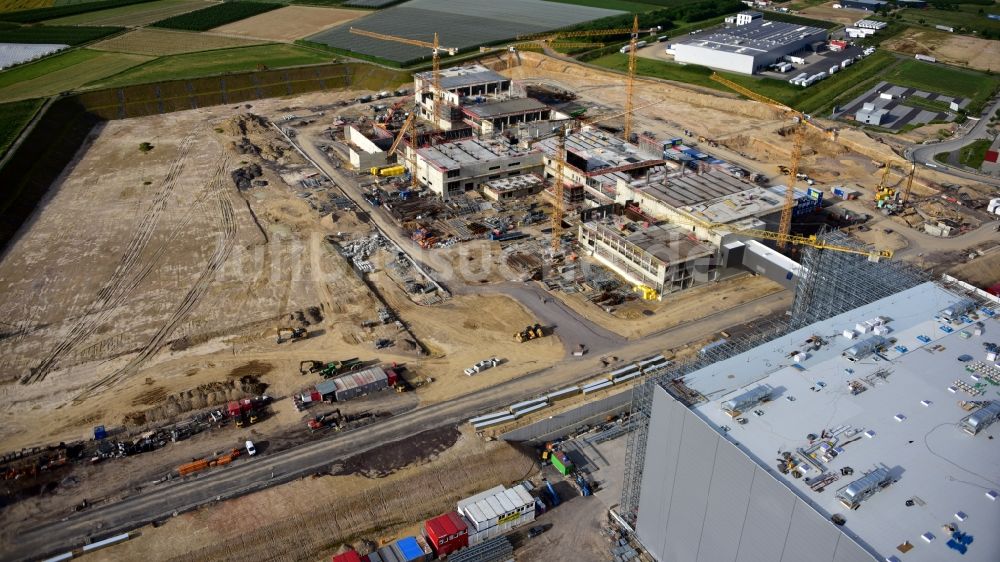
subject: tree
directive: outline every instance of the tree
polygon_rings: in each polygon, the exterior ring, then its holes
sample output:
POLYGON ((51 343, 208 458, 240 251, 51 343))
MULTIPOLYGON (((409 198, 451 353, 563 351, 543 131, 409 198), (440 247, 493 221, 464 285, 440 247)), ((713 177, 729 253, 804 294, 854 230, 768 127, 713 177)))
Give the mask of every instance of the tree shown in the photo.
POLYGON ((146 153, 150 151, 154 148, 153 145, 148 142, 141 142, 139 145, 139 149, 141 153, 146 153))

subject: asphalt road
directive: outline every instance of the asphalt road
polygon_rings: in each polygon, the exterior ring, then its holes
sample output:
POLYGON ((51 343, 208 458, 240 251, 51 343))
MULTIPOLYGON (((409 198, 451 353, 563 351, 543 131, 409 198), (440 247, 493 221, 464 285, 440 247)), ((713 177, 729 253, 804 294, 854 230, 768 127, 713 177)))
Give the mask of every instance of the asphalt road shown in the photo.
POLYGON ((921 145, 905 150, 903 154, 906 158, 932 168, 940 172, 955 176, 978 181, 1000 187, 1000 179, 969 172, 953 167, 942 164, 934 160, 934 155, 944 152, 953 152, 979 139, 988 139, 987 132, 989 119, 1000 107, 1000 98, 999 98, 983 112, 982 116, 972 129, 966 134, 959 138, 927 145, 921 145))

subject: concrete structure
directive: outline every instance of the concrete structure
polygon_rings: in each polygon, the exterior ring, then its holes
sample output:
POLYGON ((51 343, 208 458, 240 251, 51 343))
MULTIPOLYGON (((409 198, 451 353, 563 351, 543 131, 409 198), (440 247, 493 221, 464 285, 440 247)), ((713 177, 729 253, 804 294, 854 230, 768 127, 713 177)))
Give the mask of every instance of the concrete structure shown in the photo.
POLYGON ((354 124, 345 125, 345 139, 348 147, 350 163, 357 169, 366 171, 372 167, 388 165, 388 155, 386 151, 391 147, 394 139, 390 133, 376 127, 372 127, 364 131, 354 124))
POLYGON ((544 187, 544 182, 540 176, 533 174, 526 174, 513 177, 502 178, 489 181, 483 184, 482 188, 484 196, 495 201, 504 201, 526 197, 541 192, 544 187))
POLYGON ((863 19, 854 23, 855 27, 869 29, 880 30, 885 28, 888 24, 887 22, 874 20, 863 19))
POLYGON ((502 139, 480 140, 464 140, 417 149, 416 154, 416 172, 418 180, 446 200, 465 192, 476 189, 488 181, 530 173, 542 173, 542 153, 534 150, 522 150, 502 139))
MULTIPOLYGON (((563 170, 565 184, 577 184, 585 186, 593 197, 603 199, 602 203, 608 203, 614 200, 615 187, 619 181, 632 181, 649 173, 666 171, 665 162, 661 157, 642 150, 638 147, 597 129, 588 128, 567 136, 566 142, 566 163, 563 170)), ((544 167, 546 179, 553 178, 556 173, 555 158, 557 139, 553 137, 539 142, 533 145, 543 152, 544 167)))
POLYGON ((414 83, 418 116, 436 124, 445 130, 466 127, 460 107, 467 103, 469 99, 504 99, 510 97, 511 80, 481 65, 474 65, 455 67, 441 70, 440 77, 441 93, 434 92, 432 76, 431 71, 414 74, 414 83), (434 107, 436 97, 443 101, 436 117, 434 107))
POLYGON ((515 98, 506 100, 465 106, 461 109, 465 117, 465 122, 473 128, 477 134, 488 135, 505 130, 520 123, 548 120, 552 111, 544 104, 532 98, 515 98))
POLYGON ((978 308, 951 323, 937 319, 941 311, 967 298, 934 283, 924 283, 793 331, 782 331, 747 351, 651 382, 652 401, 638 501, 636 536, 654 559, 664 561, 886 561, 937 562, 947 560, 991 562, 1000 557, 1000 451, 992 444, 1000 434, 999 423, 967 433, 961 423, 976 417, 972 414, 988 402, 1000 377, 1000 368, 988 358, 982 344, 1000 331, 1000 315, 978 308), (855 331, 861 324, 888 334, 877 353, 853 362, 842 355, 858 343, 840 334, 855 331), (724 410, 724 402, 760 387, 770 388, 770 399, 734 415, 724 410), (964 354, 973 357, 966 363, 955 360, 964 354))
MULTIPOLYGON (((878 126, 882 125, 889 113, 887 109, 880 108, 878 109, 865 107, 855 113, 855 120, 861 123, 878 126)), ((874 105, 872 104, 864 104, 867 105, 874 105)))
POLYGON ((579 227, 578 238, 580 246, 590 251, 592 256, 634 285, 645 285, 654 289, 660 294, 672 293, 718 279, 714 248, 689 237, 687 229, 670 225, 652 226, 632 233, 624 232, 610 224, 596 221, 582 223, 579 227))
POLYGON ((821 28, 774 21, 767 21, 752 15, 758 12, 737 15, 737 27, 704 34, 700 34, 671 45, 676 62, 694 64, 746 74, 754 74, 776 63, 783 57, 806 50, 816 43, 826 41, 829 33, 821 28), (740 26, 739 21, 747 22, 740 26))

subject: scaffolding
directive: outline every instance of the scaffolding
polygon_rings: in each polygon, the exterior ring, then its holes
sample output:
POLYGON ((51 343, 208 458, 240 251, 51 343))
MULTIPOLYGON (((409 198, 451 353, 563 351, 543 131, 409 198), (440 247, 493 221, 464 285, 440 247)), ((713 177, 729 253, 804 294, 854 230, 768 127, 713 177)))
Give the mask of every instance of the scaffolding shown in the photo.
MULTIPOLYGON (((626 449, 624 482, 620 504, 622 516, 634 527, 637 518, 654 389, 658 385, 688 407, 705 399, 684 385, 684 379, 687 375, 716 362, 741 354, 793 331, 910 288, 929 280, 925 274, 900 262, 873 262, 860 255, 806 247, 802 256, 803 271, 797 284, 791 314, 787 317, 758 322, 742 336, 705 350, 695 358, 670 365, 664 372, 633 387, 630 420, 633 430, 629 433, 626 449)), ((821 239, 826 243, 861 247, 841 232, 821 233, 821 239)))

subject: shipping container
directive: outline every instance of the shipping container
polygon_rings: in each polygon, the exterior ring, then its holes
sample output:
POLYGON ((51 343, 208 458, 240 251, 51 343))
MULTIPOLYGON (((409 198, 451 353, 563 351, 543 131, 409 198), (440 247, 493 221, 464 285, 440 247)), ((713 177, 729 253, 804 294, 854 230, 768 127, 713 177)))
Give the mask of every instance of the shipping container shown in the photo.
POLYGON ((420 538, 411 536, 402 538, 392 543, 393 550, 401 562, 423 562, 430 559, 430 551, 420 538))
POLYGON ((425 521, 425 531, 430 543, 431 548, 441 557, 445 556, 468 545, 469 524, 456 512, 450 512, 425 521))
POLYGON ((515 420, 516 416, 512 414, 508 414, 508 415, 479 422, 473 424, 473 428, 477 430, 495 426, 515 420))
POLYGON ((559 400, 573 396, 580 393, 580 388, 577 386, 572 386, 552 392, 546 395, 546 397, 550 402, 559 400))
POLYGON ((510 408, 510 412, 515 414, 522 410, 533 407, 540 403, 547 403, 547 398, 543 397, 541 398, 524 401, 514 404, 510 408))
POLYGON ((365 556, 365 558, 364 558, 366 562, 383 562, 382 558, 379 556, 377 552, 372 552, 365 556))
POLYGON ((382 562, 405 562, 403 559, 402 561, 390 544, 382 547, 377 550, 378 555, 382 562))
POLYGON ((332 556, 332 562, 361 562, 361 557, 355 550, 350 550, 343 553, 336 555, 332 556))
POLYGON ((530 407, 519 410, 515 415, 515 418, 519 418, 521 417, 540 410, 548 407, 549 404, 542 402, 530 407))
POLYGON ((610 381, 605 380, 588 386, 586 386, 582 389, 583 394, 587 394, 609 387, 614 383, 610 381))
POLYGON ((557 451, 551 457, 553 467, 563 475, 567 475, 573 472, 573 464, 563 452, 557 451))

